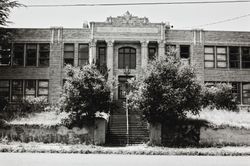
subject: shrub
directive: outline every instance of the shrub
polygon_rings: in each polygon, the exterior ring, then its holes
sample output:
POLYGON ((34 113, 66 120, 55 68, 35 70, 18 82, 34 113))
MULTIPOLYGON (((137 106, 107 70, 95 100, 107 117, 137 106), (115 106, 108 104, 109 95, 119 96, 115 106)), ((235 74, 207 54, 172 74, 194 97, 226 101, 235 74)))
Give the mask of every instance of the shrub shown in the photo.
POLYGON ((60 102, 62 103, 61 108, 62 110, 69 113, 69 118, 64 121, 65 124, 70 127, 75 126, 81 127, 85 123, 88 121, 93 121, 97 112, 109 112, 111 104, 110 89, 109 85, 103 76, 97 69, 94 65, 88 65, 81 67, 73 67, 68 65, 65 69, 66 70, 67 78, 64 87, 64 92, 60 102))
POLYGON ((6 120, 15 118, 20 117, 26 116, 29 114, 37 112, 41 112, 45 110, 45 109, 48 105, 47 99, 44 97, 26 97, 22 102, 13 104, 8 104, 5 110, 3 111, 4 117, 6 120))
POLYGON ((236 111, 238 110, 236 98, 232 92, 232 86, 228 84, 222 83, 218 83, 213 86, 209 87, 204 86, 203 89, 203 107, 207 107, 219 109, 231 110, 236 111))
POLYGON ((0 112, 2 112, 5 108, 7 106, 8 102, 5 98, 0 96, 0 112))

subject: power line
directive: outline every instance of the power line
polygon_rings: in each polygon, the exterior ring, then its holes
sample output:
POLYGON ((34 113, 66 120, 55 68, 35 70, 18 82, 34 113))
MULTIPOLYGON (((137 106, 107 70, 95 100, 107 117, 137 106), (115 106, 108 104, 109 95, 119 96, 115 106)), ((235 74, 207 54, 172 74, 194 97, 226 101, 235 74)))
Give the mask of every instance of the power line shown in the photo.
POLYGON ((238 3, 249 3, 250 1, 250 0, 235 0, 229 1, 226 0, 222 1, 190 1, 184 2, 186 1, 178 2, 144 2, 126 3, 101 3, 77 4, 54 4, 36 5, 26 5, 26 7, 80 7, 93 6, 91 7, 100 6, 137 6, 154 5, 183 5, 200 4, 221 4, 238 3))
POLYGON ((236 20, 246 17, 250 16, 250 12, 249 14, 247 14, 231 18, 223 20, 218 21, 205 24, 202 24, 197 26, 187 27, 183 27, 186 28, 199 28, 213 25, 227 22, 236 20))

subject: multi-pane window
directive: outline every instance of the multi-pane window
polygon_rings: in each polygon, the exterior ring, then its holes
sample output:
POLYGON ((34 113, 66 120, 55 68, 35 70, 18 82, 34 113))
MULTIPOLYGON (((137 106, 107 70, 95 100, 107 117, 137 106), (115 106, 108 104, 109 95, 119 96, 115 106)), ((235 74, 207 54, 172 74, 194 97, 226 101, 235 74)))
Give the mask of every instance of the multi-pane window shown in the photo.
POLYGON ((217 65, 218 68, 226 68, 227 66, 227 54, 226 47, 216 47, 217 65))
POLYGON ((180 45, 180 58, 187 59, 190 57, 190 46, 188 45, 180 45))
POLYGON ((242 68, 250 68, 250 47, 242 47, 242 68))
POLYGON ((12 83, 12 88, 11 101, 16 102, 21 101, 23 97, 23 80, 13 80, 12 83))
POLYGON ((239 47, 229 47, 229 67, 232 68, 239 68, 240 66, 240 51, 239 47))
POLYGON ((46 96, 47 97, 48 96, 49 88, 49 82, 46 80, 39 80, 38 83, 38 95, 36 96, 46 96))
POLYGON ((88 64, 89 62, 89 45, 87 44, 79 44, 79 53, 78 64, 79 66, 88 64))
POLYGON ((149 47, 148 50, 148 59, 151 60, 155 60, 157 55, 156 56, 157 52, 157 48, 155 47, 149 47))
POLYGON ((11 55, 11 45, 9 44, 2 44, 4 45, 0 45, 0 66, 8 66, 10 65, 11 55))
POLYGON ((207 45, 204 49, 205 54, 204 52, 205 69, 206 68, 214 68, 215 55, 214 52, 214 47, 208 46, 207 45))
POLYGON ((36 66, 37 56, 37 44, 27 44, 26 47, 26 66, 36 66))
POLYGON ((130 69, 135 69, 136 67, 136 49, 129 47, 122 47, 124 48, 120 48, 118 52, 118 68, 121 69, 129 68, 130 69))
POLYGON ((7 100, 9 100, 10 90, 10 85, 9 80, 0 80, 0 97, 2 97, 6 99, 7 100))
POLYGON ((50 49, 50 45, 48 44, 39 44, 39 66, 46 67, 50 66, 49 65, 50 49))
POLYGON ((28 96, 32 97, 35 97, 36 95, 36 80, 25 80, 25 89, 24 93, 25 97, 30 97, 28 96))
POLYGON ((231 83, 232 87, 232 92, 234 95, 235 97, 236 95, 236 100, 239 104, 241 100, 241 96, 240 83, 238 82, 233 82, 231 83))
POLYGON ((24 64, 24 44, 14 44, 13 59, 12 65, 15 66, 23 66, 24 64))
POLYGON ((64 44, 64 64, 69 64, 73 66, 74 66, 74 44, 64 44))
POLYGON ((243 89, 242 91, 243 93, 242 97, 243 95, 243 104, 250 104, 250 83, 243 83, 242 85, 243 89))

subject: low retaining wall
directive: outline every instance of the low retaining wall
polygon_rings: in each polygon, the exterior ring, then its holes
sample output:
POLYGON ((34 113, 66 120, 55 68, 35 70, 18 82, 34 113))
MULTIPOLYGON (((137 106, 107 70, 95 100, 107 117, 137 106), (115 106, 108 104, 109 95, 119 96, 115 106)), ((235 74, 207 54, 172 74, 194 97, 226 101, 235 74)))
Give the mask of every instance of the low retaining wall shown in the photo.
POLYGON ((52 126, 46 127, 48 126, 32 125, 9 125, 3 128, 0 128, 0 139, 5 140, 13 141, 30 142, 56 143, 77 144, 75 143, 96 144, 98 145, 105 144, 105 139, 106 133, 107 121, 104 119, 97 119, 94 126, 84 126, 81 128, 75 127, 71 129, 66 128, 68 127, 62 126, 52 126))
POLYGON ((237 128, 226 126, 222 126, 217 128, 212 126, 208 126, 206 123, 200 122, 190 121, 183 124, 176 124, 170 125, 166 124, 156 125, 155 124, 150 127, 150 143, 154 145, 158 145, 160 144, 166 146, 178 147, 179 146, 221 146, 230 145, 235 146, 246 145, 250 145, 250 129, 245 129, 237 128))
POLYGON ((250 145, 250 130, 248 129, 243 129, 228 127, 219 128, 205 127, 201 127, 200 132, 200 139, 199 143, 205 145, 215 146, 218 145, 250 145))

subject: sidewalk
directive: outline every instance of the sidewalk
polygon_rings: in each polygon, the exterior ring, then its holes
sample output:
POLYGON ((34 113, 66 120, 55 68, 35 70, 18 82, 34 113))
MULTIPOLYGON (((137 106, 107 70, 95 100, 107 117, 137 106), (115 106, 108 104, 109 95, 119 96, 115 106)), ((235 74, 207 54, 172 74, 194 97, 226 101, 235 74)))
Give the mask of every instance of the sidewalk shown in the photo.
POLYGON ((28 143, 12 142, 10 143, 0 143, 0 152, 13 152, 18 153, 22 152, 37 153, 70 153, 93 154, 123 154, 146 155, 206 155, 213 156, 217 155, 222 156, 243 156, 250 155, 250 146, 241 146, 237 147, 231 146, 222 147, 200 148, 179 148, 157 147, 153 147, 145 145, 138 145, 122 147, 106 147, 90 145, 84 145, 80 144, 76 145, 56 144, 52 144, 36 143, 34 142, 28 143))

